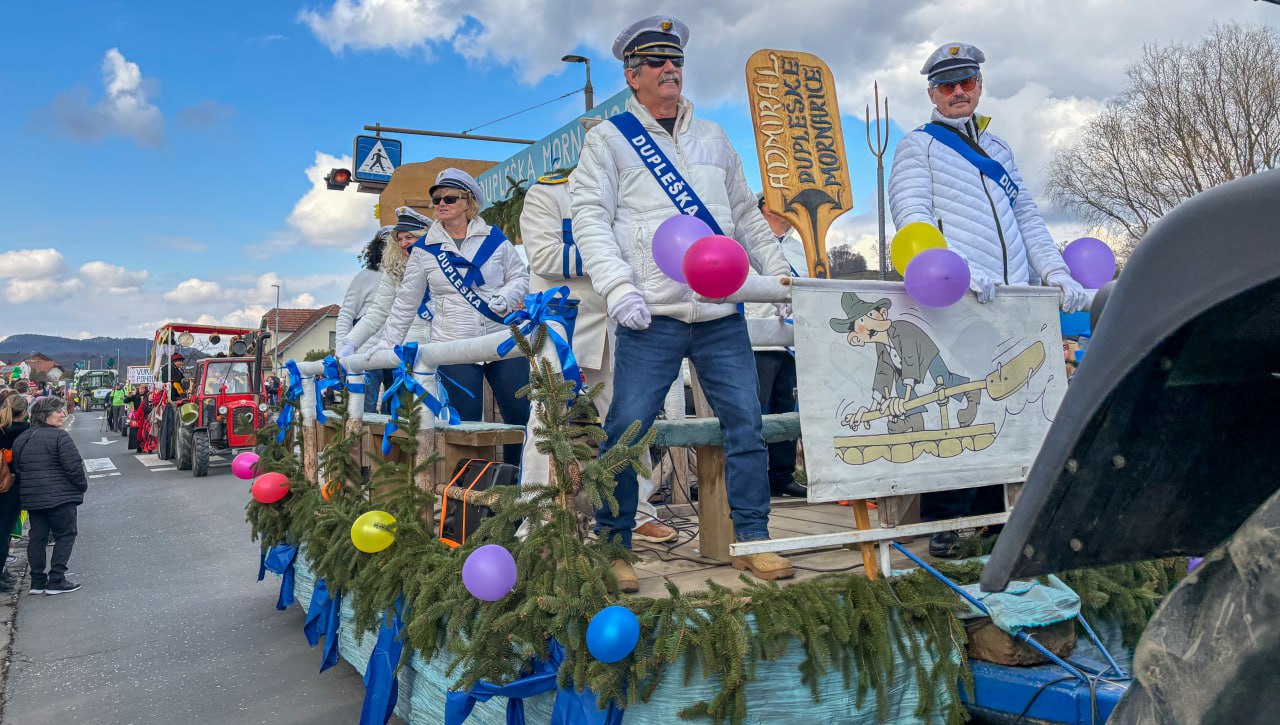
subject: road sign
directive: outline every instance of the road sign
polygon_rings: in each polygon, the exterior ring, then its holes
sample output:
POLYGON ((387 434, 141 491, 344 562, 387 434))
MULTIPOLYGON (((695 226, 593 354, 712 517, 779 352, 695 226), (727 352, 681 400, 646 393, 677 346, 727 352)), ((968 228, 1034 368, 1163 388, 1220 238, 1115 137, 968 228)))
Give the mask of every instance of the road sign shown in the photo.
POLYGON ((395 139, 371 136, 356 136, 354 144, 354 178, 358 181, 388 183, 394 171, 401 163, 402 142, 395 139))

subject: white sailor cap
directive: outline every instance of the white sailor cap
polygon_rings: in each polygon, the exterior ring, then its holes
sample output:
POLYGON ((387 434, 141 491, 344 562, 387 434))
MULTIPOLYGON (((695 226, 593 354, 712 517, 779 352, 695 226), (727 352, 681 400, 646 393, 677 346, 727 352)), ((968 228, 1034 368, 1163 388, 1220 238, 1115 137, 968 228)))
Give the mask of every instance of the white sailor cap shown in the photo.
POLYGON ((927 77, 930 82, 954 82, 980 74, 980 64, 985 62, 985 56, 981 50, 972 45, 963 43, 946 43, 936 49, 925 62, 920 72, 927 77))
POLYGON ((469 174, 459 169, 450 167, 443 170, 437 176, 434 185, 428 190, 433 196, 437 188, 451 188, 469 192, 476 200, 479 207, 484 208, 484 199, 483 192, 477 181, 469 174))
POLYGON ((660 57, 683 57, 683 50, 689 38, 689 29, 683 22, 671 15, 655 15, 640 20, 623 30, 614 41, 612 52, 616 59, 624 61, 632 55, 644 55, 660 57))
POLYGON ((393 224, 391 225, 385 225, 381 227, 378 231, 376 235, 378 237, 384 238, 396 231, 397 224, 393 224))
POLYGON ((424 215, 407 206, 403 206, 396 209, 397 223, 389 228, 394 231, 424 232, 431 227, 433 221, 424 215))

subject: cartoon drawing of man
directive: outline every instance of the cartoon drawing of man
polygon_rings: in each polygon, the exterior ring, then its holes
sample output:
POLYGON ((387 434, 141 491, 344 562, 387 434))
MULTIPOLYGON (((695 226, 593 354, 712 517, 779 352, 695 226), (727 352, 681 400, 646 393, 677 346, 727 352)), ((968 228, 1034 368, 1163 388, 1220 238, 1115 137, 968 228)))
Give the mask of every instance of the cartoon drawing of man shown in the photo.
MULTIPOLYGON (((856 431, 860 425, 869 430, 870 422, 862 419, 874 410, 888 416, 888 432, 901 433, 925 430, 923 406, 907 411, 906 405, 917 396, 917 390, 922 382, 930 382, 924 388, 931 391, 936 386, 949 387, 969 382, 969 378, 953 373, 943 359, 937 346, 922 328, 906 320, 890 320, 887 314, 892 302, 883 298, 873 303, 862 300, 856 294, 847 292, 842 295, 841 304, 846 317, 830 319, 829 324, 834 331, 846 334, 848 343, 856 348, 871 344, 877 345, 877 363, 872 386, 873 408, 863 406, 843 419, 842 424, 856 431)), ((974 423, 982 393, 976 390, 951 396, 956 402, 965 401, 965 406, 955 414, 958 424, 963 427, 974 423)))

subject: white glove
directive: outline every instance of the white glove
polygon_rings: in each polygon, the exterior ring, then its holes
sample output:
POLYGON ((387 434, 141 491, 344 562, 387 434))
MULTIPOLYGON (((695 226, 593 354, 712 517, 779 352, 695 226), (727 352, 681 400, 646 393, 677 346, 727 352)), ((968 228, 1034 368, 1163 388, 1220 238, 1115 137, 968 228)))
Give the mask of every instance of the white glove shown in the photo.
POLYGON ((778 317, 784 321, 791 318, 793 313, 793 309, 791 303, 782 302, 784 303, 774 303, 775 309, 778 317))
POLYGON ((623 326, 638 331, 647 329, 651 323, 651 316, 643 296, 638 291, 632 291, 623 295, 609 310, 609 315, 614 321, 623 326))
POLYGON ((985 274, 971 269, 971 274, 970 289, 976 294, 978 302, 984 304, 992 300, 995 296, 996 281, 985 274))
POLYGON ((344 339, 339 345, 336 352, 336 356, 340 359, 346 358, 354 354, 356 347, 350 342, 344 339))
POLYGON ((506 298, 501 295, 493 295, 488 301, 488 307, 497 314, 505 316, 509 311, 509 304, 506 298))
POLYGON ((1045 280, 1048 284, 1058 287, 1060 292, 1060 306, 1062 311, 1069 314, 1083 310, 1089 303, 1089 295, 1079 283, 1071 277, 1069 273, 1064 271, 1055 271, 1047 276, 1045 280))

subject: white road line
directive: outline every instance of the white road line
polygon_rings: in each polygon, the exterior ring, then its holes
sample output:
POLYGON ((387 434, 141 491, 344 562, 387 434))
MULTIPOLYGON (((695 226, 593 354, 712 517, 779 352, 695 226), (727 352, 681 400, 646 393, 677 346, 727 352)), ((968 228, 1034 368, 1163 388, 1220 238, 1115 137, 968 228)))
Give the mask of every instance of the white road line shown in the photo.
POLYGON ((158 454, 135 454, 134 458, 143 465, 149 468, 161 466, 169 465, 169 461, 163 461, 158 458, 158 454))
POLYGON ((176 467, 164 467, 160 468, 150 468, 149 470, 152 472, 162 472, 173 471, 177 470, 176 467))
POLYGON ((96 479, 114 476, 119 476, 121 475, 117 470, 116 472, 102 473, 98 474, 88 475, 87 478, 92 479, 96 479))
POLYGON ((100 473, 117 470, 115 464, 108 458, 92 458, 84 460, 85 468, 88 473, 100 473))

